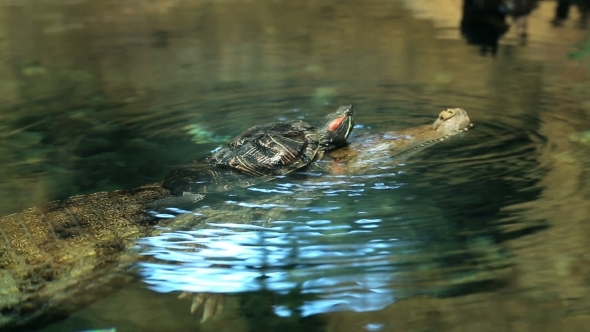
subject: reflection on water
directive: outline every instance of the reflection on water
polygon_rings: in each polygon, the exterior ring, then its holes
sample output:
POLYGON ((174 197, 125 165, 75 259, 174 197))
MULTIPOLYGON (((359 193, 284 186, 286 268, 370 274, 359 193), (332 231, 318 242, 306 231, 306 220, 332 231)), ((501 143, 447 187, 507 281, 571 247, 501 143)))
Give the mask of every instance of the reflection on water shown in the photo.
POLYGON ((193 216, 176 218, 176 227, 142 240, 137 245, 143 255, 138 271, 140 281, 43 331, 75 331, 115 326, 122 331, 254 330, 403 331, 446 330, 572 330, 589 324, 590 294, 588 243, 588 147, 568 139, 589 126, 587 68, 566 60, 567 47, 585 37, 580 31, 551 29, 552 3, 543 3, 531 17, 529 45, 520 48, 508 32, 495 59, 483 58, 459 38, 460 1, 441 0, 440 11, 429 2, 376 1, 304 4, 269 1, 232 2, 214 1, 181 2, 161 0, 132 5, 116 2, 57 2, 3 4, 2 50, 11 61, 3 65, 0 162, 4 176, 0 184, 3 215, 76 193, 135 186, 161 179, 173 166, 198 158, 217 146, 220 138, 236 135, 251 125, 286 119, 316 120, 334 105, 353 103, 359 109, 354 139, 432 122, 441 107, 465 107, 476 126, 468 132, 400 160, 390 160, 369 174, 333 175, 313 169, 245 190, 207 196, 193 216), (191 304, 175 299, 179 291, 228 293, 224 314, 201 326, 188 312, 191 304))

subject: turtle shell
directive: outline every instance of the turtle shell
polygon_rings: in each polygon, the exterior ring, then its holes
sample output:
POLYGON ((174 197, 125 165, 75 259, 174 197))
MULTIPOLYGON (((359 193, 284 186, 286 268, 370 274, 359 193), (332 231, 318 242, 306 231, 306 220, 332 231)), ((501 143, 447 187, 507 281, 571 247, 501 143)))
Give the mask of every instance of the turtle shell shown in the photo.
POLYGON ((202 193, 226 191, 234 187, 246 187, 272 179, 308 165, 324 152, 344 144, 354 124, 352 105, 339 107, 337 111, 326 116, 321 124, 315 127, 299 120, 270 123, 249 128, 225 145, 212 152, 208 157, 201 161, 192 163, 173 170, 165 179, 162 186, 171 191, 175 195, 182 195, 188 193, 202 193))
POLYGON ((315 157, 319 149, 320 136, 317 129, 302 121, 290 121, 288 122, 277 122, 250 128, 232 140, 224 147, 214 152, 207 160, 209 164, 219 167, 227 167, 238 170, 248 175, 256 177, 267 175, 282 175, 309 164, 315 157))
POLYGON ((203 161, 183 166, 172 171, 165 179, 163 187, 172 191, 176 194, 184 192, 201 193, 227 191, 233 186, 240 187, 246 187, 269 180, 277 176, 283 175, 305 166, 314 160, 320 148, 320 136, 318 129, 302 121, 289 121, 272 123, 251 127, 215 151, 203 161))

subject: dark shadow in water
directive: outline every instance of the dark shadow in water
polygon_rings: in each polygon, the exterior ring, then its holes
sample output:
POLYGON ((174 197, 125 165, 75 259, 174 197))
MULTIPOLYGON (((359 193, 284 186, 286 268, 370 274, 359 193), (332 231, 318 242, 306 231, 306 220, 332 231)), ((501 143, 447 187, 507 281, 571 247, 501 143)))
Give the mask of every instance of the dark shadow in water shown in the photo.
POLYGON ((301 293, 301 289, 295 289, 287 294, 280 295, 270 291, 262 291, 250 293, 243 293, 239 295, 240 313, 248 320, 248 331, 254 332, 265 331, 282 331, 286 332, 307 331, 311 332, 320 331, 325 331, 325 321, 321 316, 317 315, 305 317, 298 314, 297 308, 301 307, 304 300, 313 300, 311 296, 307 296, 301 293), (278 317, 272 308, 278 304, 285 305, 292 309, 293 314, 289 317, 278 317))
POLYGON ((507 18, 511 17, 520 39, 520 45, 527 45, 528 29, 527 16, 538 6, 538 0, 464 0, 461 24, 461 32, 468 42, 480 46, 480 53, 484 56, 488 54, 495 56, 497 52, 498 44, 499 39, 509 30, 510 26, 507 22, 507 18))
POLYGON ((506 14, 498 9, 502 2, 501 0, 493 1, 483 1, 483 6, 479 6, 482 1, 470 0, 464 0, 463 5, 463 14, 461 22, 461 34, 465 37, 469 44, 479 45, 481 55, 485 55, 490 54, 495 56, 497 52, 499 38, 508 31, 509 26, 506 22, 506 14))

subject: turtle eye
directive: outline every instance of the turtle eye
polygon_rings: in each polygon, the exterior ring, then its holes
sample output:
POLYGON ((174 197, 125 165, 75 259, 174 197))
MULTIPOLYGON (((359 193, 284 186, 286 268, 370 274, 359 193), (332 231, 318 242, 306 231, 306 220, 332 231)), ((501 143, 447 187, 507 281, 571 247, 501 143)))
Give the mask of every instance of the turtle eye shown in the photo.
POLYGON ((351 105, 347 106, 343 113, 347 116, 349 116, 353 114, 353 107, 354 106, 351 105))

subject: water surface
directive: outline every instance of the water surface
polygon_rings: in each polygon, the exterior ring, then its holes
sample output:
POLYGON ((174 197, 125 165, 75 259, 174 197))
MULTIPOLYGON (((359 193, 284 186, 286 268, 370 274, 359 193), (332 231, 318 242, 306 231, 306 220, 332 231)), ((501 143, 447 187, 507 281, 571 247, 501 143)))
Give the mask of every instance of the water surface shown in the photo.
MULTIPOLYGON (((172 167, 200 157, 249 126, 272 121, 301 118, 312 123, 340 105, 352 103, 357 107, 357 125, 352 140, 432 122, 443 107, 466 108, 475 126, 467 132, 405 158, 386 161, 368 173, 351 176, 302 172, 248 189, 208 196, 196 213, 204 214, 200 222, 138 242, 145 259, 137 268, 138 281, 42 331, 75 331, 111 327, 119 331, 270 330, 357 331, 486 330, 495 331, 527 329, 571 330, 589 321, 588 237, 588 148, 570 137, 590 127, 587 68, 566 58, 570 45, 584 39, 584 33, 568 28, 552 31, 548 26, 553 3, 544 3, 531 19, 531 42, 523 48, 507 35, 496 58, 480 57, 478 51, 448 31, 450 23, 432 19, 437 10, 421 8, 419 18, 401 1, 295 3, 254 1, 145 2, 138 4, 73 2, 44 2, 42 6, 4 4, 3 11, 10 19, 4 29, 15 61, 6 67, 3 120, 3 171, 7 174, 1 183, 3 215, 77 193, 136 186, 161 179, 172 167), (189 315, 190 301, 175 299, 181 291, 228 293, 223 315, 200 326, 198 315, 189 315)), ((452 4, 460 15, 459 1, 452 4)))

